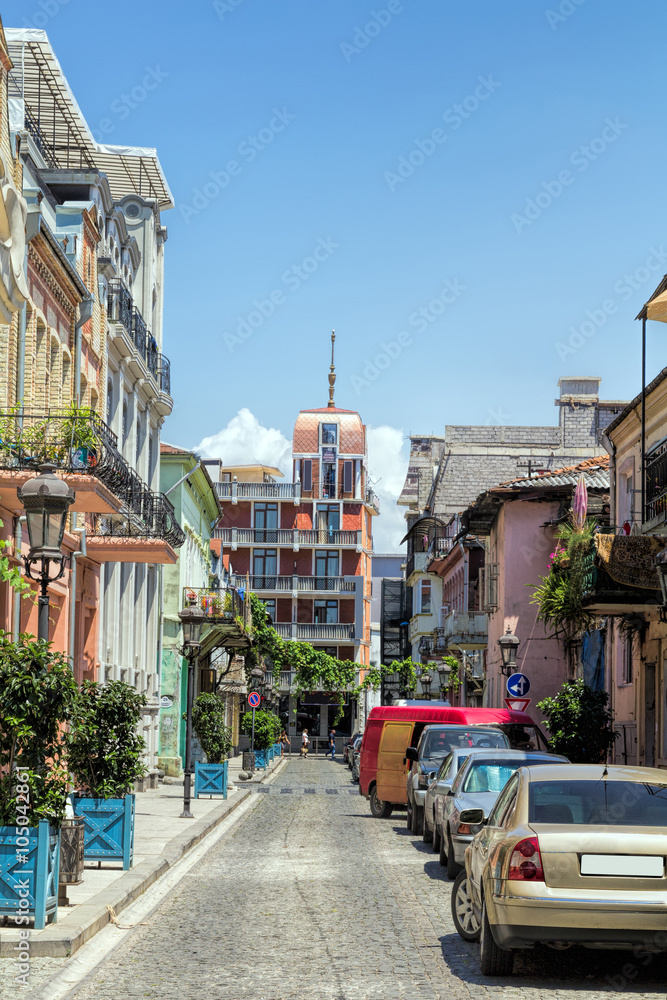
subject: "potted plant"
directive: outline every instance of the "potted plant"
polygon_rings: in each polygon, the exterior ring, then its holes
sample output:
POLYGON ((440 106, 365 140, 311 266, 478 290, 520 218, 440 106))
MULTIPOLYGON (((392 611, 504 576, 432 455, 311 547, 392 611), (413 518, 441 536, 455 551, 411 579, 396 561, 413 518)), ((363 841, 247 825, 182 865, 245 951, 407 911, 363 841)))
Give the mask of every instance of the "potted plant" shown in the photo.
POLYGON ((202 693, 196 699, 193 706, 192 725, 207 758, 207 763, 195 762, 195 798, 206 794, 227 796, 228 774, 228 764, 227 755, 232 746, 232 731, 224 723, 224 707, 220 698, 214 694, 202 693))
POLYGON ((62 458, 70 463, 74 470, 83 470, 93 467, 97 464, 97 453, 99 445, 99 440, 94 428, 93 421, 95 414, 93 410, 85 408, 79 408, 73 403, 66 412, 66 416, 61 428, 64 454, 62 458))
POLYGON ((122 860, 124 869, 131 868, 133 855, 135 799, 132 789, 135 781, 144 776, 146 769, 142 758, 145 751, 145 740, 136 732, 146 698, 125 682, 113 681, 105 685, 85 680, 81 687, 73 714, 68 741, 68 761, 77 789, 72 798, 74 813, 84 819, 84 860, 122 860))
POLYGON ((9 634, 0 631, 0 872, 0 914, 12 916, 17 924, 26 926, 31 918, 35 929, 42 929, 48 920, 56 921, 57 915, 59 852, 59 828, 65 814, 70 777, 65 762, 66 747, 65 724, 71 717, 77 693, 77 686, 66 657, 50 649, 48 643, 23 634, 15 643, 9 634))
MULTIPOLYGON (((255 730, 254 734, 255 766, 262 769, 266 768, 271 747, 279 741, 282 725, 280 718, 272 712, 260 709, 255 712, 255 730)), ((242 716, 241 729, 244 734, 252 734, 252 712, 247 712, 242 716)))

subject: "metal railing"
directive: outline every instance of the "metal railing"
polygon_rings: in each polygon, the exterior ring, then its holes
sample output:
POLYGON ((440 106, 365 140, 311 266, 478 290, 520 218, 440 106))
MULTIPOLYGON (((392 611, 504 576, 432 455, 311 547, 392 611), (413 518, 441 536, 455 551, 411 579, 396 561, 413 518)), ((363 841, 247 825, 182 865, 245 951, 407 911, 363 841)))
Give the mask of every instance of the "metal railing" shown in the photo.
POLYGON ((216 530, 216 537, 220 539, 224 545, 260 545, 277 546, 281 545, 296 546, 361 546, 361 531, 330 531, 326 529, 303 529, 261 528, 223 528, 216 530))
POLYGON ((488 638, 488 622, 487 615, 483 612, 450 611, 446 614, 440 616, 440 625, 436 632, 448 646, 464 648, 468 646, 485 646, 488 638))
POLYGON ((158 352, 157 357, 157 383, 160 390, 168 395, 171 395, 171 385, 170 360, 164 355, 158 352))
POLYGON ((301 497, 300 484, 289 483, 219 482, 215 484, 219 499, 290 499, 301 497))
POLYGON ((239 619, 243 619, 244 626, 248 624, 250 611, 249 603, 238 592, 235 588, 229 587, 219 589, 183 587, 182 606, 196 605, 200 610, 204 611, 208 619, 222 621, 233 621, 239 619))
POLYGON ((120 323, 131 340, 156 385, 162 391, 170 395, 170 362, 167 357, 158 352, 156 343, 141 313, 134 305, 131 293, 121 279, 113 279, 109 281, 108 291, 107 312, 110 322, 120 323))
POLYGON ((646 458, 645 479, 645 489, 646 495, 645 502, 644 521, 649 522, 660 517, 664 519, 667 514, 667 441, 646 458))
POLYGON ((121 512, 111 515, 92 515, 91 520, 91 533, 125 535, 131 534, 165 538, 176 548, 184 543, 185 536, 177 521, 173 506, 165 496, 153 493, 135 472, 131 469, 119 450, 116 436, 94 411, 89 409, 51 409, 43 411, 16 408, 0 412, 0 468, 37 470, 43 462, 52 462, 61 472, 92 475, 103 483, 121 502, 121 512))
POLYGON ((296 630, 296 638, 304 640, 323 640, 327 639, 336 640, 354 640, 354 624, 326 623, 297 623, 296 630))
MULTIPOLYGON (((314 592, 353 593, 355 589, 354 581, 346 581, 344 577, 335 577, 268 575, 255 575, 247 576, 249 589, 253 591, 290 592, 314 592)), ((237 578, 237 583, 243 583, 246 578, 237 578)))

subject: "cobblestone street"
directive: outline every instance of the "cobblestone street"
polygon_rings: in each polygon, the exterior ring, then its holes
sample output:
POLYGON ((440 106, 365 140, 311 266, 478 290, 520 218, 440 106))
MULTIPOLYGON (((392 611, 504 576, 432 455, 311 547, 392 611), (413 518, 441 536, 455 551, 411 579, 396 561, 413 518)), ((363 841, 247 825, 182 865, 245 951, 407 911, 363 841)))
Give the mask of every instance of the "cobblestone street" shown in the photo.
POLYGON ((87 980, 76 993, 77 1000, 115 1000, 138 997, 191 1000, 303 1000, 308 997, 336 1000, 382 1000, 485 997, 500 993, 536 1000, 549 996, 594 1000, 611 995, 663 998, 667 961, 660 956, 646 966, 629 955, 583 951, 526 953, 516 962, 516 974, 508 980, 490 980, 480 977, 477 945, 466 944, 455 934, 450 915, 450 885, 432 852, 405 829, 405 813, 397 812, 387 821, 374 820, 341 761, 292 758, 268 790, 255 792, 262 799, 227 839, 214 847, 137 933, 87 980))

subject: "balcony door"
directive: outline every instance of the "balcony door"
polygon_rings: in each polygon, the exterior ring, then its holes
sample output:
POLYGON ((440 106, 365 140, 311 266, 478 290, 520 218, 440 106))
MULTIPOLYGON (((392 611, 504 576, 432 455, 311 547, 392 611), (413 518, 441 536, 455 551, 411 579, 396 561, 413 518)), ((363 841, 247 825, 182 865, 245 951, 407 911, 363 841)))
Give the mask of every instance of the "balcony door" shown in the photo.
POLYGON ((278 540, 278 507, 277 503, 255 503, 254 508, 254 517, 255 541, 275 544, 278 540))
POLYGON ((333 578, 339 577, 339 553, 335 551, 318 550, 315 554, 315 588, 321 590, 335 590, 336 584, 333 578))
POLYGON ((254 549, 253 554, 253 574, 254 578, 253 585, 254 589, 275 589, 277 585, 276 577, 277 575, 277 549, 254 549))
POLYGON ((338 505, 324 504, 317 504, 316 511, 316 520, 317 544, 333 544, 334 540, 334 533, 340 530, 340 511, 338 505))

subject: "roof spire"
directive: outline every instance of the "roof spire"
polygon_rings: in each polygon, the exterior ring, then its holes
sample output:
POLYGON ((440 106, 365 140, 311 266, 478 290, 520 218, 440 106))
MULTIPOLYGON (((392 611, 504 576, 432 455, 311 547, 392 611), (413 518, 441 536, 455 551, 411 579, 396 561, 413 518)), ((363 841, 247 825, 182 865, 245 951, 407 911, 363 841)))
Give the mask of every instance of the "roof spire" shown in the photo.
POLYGON ((329 388, 329 396, 328 407, 335 407, 334 398, 334 388, 336 379, 334 361, 334 353, 335 333, 332 329, 331 338, 331 361, 330 372, 328 376, 329 388))

